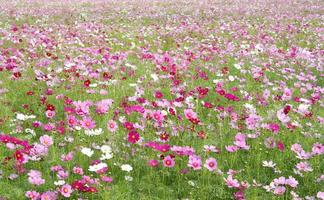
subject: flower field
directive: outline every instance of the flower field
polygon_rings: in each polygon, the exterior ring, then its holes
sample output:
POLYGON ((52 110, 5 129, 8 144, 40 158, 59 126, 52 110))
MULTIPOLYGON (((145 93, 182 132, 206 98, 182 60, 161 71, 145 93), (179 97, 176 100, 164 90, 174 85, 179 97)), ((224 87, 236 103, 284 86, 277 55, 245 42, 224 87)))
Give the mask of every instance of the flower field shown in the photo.
POLYGON ((115 200, 273 200, 324 200, 324 104, 323 100, 324 86, 324 1, 315 0, 121 0, 0 0, 0 199, 10 200, 14 199, 49 200, 64 199, 115 200))

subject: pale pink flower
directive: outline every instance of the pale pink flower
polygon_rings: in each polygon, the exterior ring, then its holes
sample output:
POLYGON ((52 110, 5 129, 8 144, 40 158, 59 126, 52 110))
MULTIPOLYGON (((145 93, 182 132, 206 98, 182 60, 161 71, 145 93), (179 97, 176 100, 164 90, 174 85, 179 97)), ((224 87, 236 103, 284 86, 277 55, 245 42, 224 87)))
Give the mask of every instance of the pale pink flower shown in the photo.
POLYGON ((204 167, 205 167, 210 171, 215 171, 213 170, 217 169, 217 162, 215 158, 208 158, 205 162, 204 167))
POLYGON ((190 155, 189 158, 188 167, 190 167, 194 169, 195 170, 200 170, 202 168, 201 164, 202 166, 202 162, 200 156, 194 155, 190 155))
POLYGON ((62 196, 66 197, 70 197, 72 192, 73 192, 72 189, 72 187, 70 185, 66 184, 67 185, 63 185, 60 190, 60 192, 62 195, 62 196))
POLYGON ((51 146, 52 144, 53 146, 53 141, 52 137, 51 137, 47 135, 44 135, 40 137, 40 140, 41 144, 47 147, 51 146))
POLYGON ((107 127, 109 131, 114 133, 115 132, 117 131, 118 127, 117 123, 113 120, 109 120, 107 124, 107 127))
POLYGON ((40 194, 38 192, 34 191, 27 191, 25 194, 25 196, 29 199, 34 200, 38 200, 40 196, 40 194))

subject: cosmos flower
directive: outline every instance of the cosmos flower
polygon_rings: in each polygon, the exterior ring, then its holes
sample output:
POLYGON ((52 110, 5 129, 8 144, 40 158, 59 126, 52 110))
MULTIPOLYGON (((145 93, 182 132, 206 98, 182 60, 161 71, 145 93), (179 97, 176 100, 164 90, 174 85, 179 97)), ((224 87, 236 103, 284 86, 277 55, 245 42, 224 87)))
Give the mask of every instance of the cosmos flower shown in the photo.
POLYGON ((217 162, 215 158, 208 158, 205 162, 204 167, 206 167, 209 171, 213 171, 217 169, 217 162))
POLYGON ((131 131, 130 133, 129 131, 128 138, 128 142, 133 143, 133 144, 139 141, 140 137, 138 133, 135 131, 131 131))
POLYGON ((167 156, 163 159, 163 165, 166 167, 170 168, 174 167, 175 163, 175 162, 169 155, 167 156))

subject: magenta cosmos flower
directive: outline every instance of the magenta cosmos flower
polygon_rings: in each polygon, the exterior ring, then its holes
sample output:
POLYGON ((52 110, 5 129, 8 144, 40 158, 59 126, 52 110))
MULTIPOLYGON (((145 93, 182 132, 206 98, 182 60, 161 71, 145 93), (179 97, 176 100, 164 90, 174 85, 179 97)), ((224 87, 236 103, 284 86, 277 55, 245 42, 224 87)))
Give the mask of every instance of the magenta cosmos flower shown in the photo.
POLYGON ((208 158, 205 162, 204 167, 205 167, 210 171, 215 171, 213 170, 217 169, 217 163, 216 159, 212 158, 208 158))
POLYGON ((152 167, 156 167, 160 164, 159 163, 157 160, 153 159, 148 161, 148 165, 152 167))
POLYGON ((139 134, 135 131, 131 131, 130 133, 129 131, 128 138, 128 142, 133 143, 133 144, 137 142, 137 140, 138 142, 140 137, 139 134))

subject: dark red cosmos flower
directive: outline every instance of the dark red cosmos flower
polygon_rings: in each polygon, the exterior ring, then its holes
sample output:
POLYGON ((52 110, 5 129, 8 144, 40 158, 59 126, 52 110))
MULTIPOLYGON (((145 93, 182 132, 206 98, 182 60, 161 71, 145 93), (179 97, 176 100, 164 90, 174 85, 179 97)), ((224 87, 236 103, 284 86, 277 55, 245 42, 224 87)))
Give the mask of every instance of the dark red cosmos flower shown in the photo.
POLYGON ((157 106, 158 108, 158 104, 157 103, 153 101, 152 104, 152 106, 156 108, 157 106))
POLYGON ((22 163, 24 160, 23 154, 22 154, 21 150, 17 150, 14 155, 14 156, 18 162, 22 163))
POLYGON ((51 104, 47 104, 46 109, 46 110, 55 111, 55 106, 51 104))
POLYGON ((30 96, 34 95, 34 92, 32 91, 27 91, 26 94, 30 96))
POLYGON ((203 88, 199 86, 197 89, 197 90, 199 94, 199 98, 203 98, 208 94, 209 90, 208 88, 203 88))
POLYGON ((46 103, 47 97, 45 96, 41 96, 40 100, 41 104, 45 104, 46 103))
POLYGON ((81 182, 83 181, 77 180, 72 183, 72 188, 77 190, 81 191, 84 186, 82 185, 85 185, 81 182))
POLYGON ((227 74, 229 72, 229 68, 227 67, 223 67, 222 70, 222 74, 227 74))
POLYGON ((163 141, 168 141, 169 137, 169 134, 165 133, 164 133, 160 135, 160 139, 163 141))
POLYGON ((201 121, 197 118, 191 118, 190 120, 193 124, 197 124, 201 121))
POLYGON ((15 78, 20 78, 22 76, 20 72, 16 72, 13 74, 15 78))
POLYGON ((90 87, 88 86, 92 83, 91 82, 88 78, 88 80, 84 81, 84 86, 86 87, 90 87))
POLYGON ((197 133, 197 137, 201 139, 205 139, 206 137, 206 135, 204 131, 200 131, 197 133))
POLYGON ((106 72, 103 73, 103 78, 106 80, 108 80, 112 78, 112 75, 106 72))
POLYGON ((174 108, 169 108, 168 110, 171 115, 175 115, 176 113, 174 108))
POLYGON ((289 112, 290 112, 291 108, 290 104, 289 106, 288 104, 287 106, 285 106, 283 111, 286 116, 289 112))

